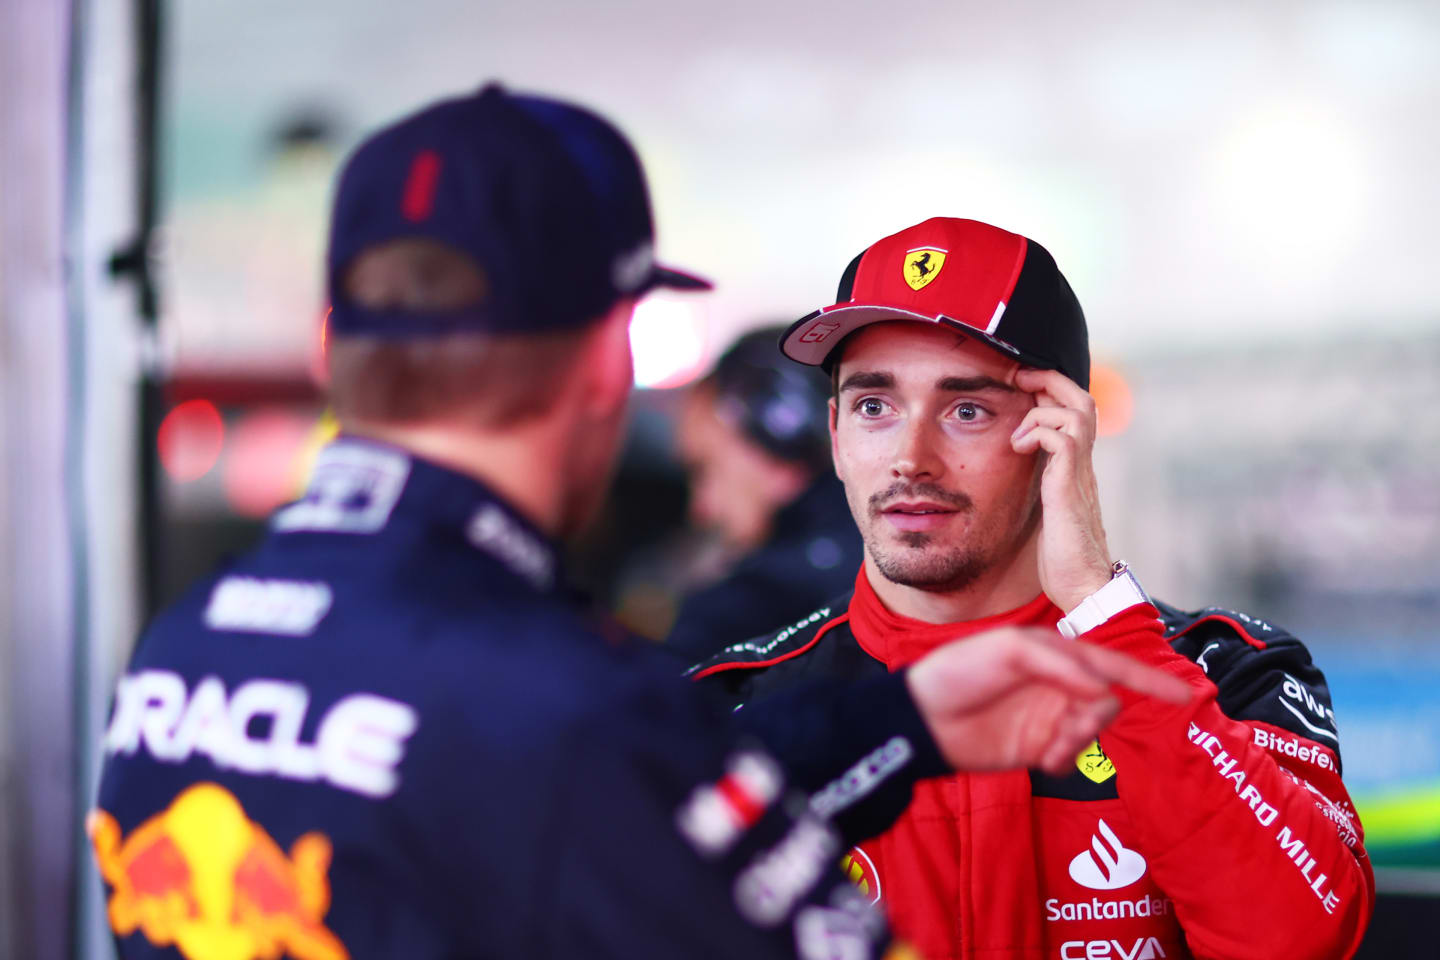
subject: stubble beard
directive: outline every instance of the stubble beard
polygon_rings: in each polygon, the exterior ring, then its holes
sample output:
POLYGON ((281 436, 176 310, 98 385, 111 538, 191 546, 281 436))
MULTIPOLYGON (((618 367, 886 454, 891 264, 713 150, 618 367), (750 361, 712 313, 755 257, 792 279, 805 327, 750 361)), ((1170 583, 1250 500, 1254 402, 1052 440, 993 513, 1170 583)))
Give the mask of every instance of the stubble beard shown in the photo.
POLYGON ((864 537, 866 550, 880 573, 892 583, 931 592, 951 592, 961 590, 973 583, 991 564, 989 555, 976 544, 973 530, 960 543, 946 544, 936 535, 920 531, 904 531, 898 534, 898 546, 882 542, 878 531, 884 506, 891 501, 907 496, 936 500, 954 508, 958 514, 973 516, 974 505, 968 495, 924 483, 911 485, 898 483, 868 498, 870 523, 864 537))
POLYGON ((932 535, 918 532, 906 532, 899 538, 903 548, 895 549, 880 545, 874 537, 867 538, 866 548, 880 573, 887 579, 897 584, 930 592, 954 592, 969 587, 990 565, 987 556, 973 547, 960 545, 947 549, 933 547, 935 539, 932 535))

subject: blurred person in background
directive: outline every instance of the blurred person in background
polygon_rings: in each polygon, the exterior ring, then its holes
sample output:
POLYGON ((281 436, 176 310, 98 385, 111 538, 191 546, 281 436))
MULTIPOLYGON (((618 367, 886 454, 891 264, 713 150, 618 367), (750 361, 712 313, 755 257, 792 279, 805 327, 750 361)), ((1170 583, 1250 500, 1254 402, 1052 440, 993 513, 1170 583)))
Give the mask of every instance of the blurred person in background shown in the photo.
POLYGON ((713 371, 686 393, 676 431, 676 447, 688 473, 690 520, 695 527, 715 533, 728 559, 720 579, 687 595, 666 644, 690 663, 709 657, 726 643, 755 635, 773 625, 802 616, 848 588, 863 549, 830 459, 827 421, 828 381, 822 374, 787 361, 775 347, 785 327, 762 328, 744 334, 719 359, 713 371))
POLYGON ((704 288, 704 281, 656 265, 649 202, 638 160, 621 134, 598 116, 559 101, 510 95, 495 86, 434 105, 372 135, 347 160, 336 191, 327 274, 331 302, 330 397, 344 432, 321 453, 304 496, 275 512, 258 548, 199 582, 146 630, 117 688, 91 837, 108 893, 107 916, 124 958, 338 960, 369 957, 870 957, 887 944, 885 924, 835 868, 843 840, 893 821, 918 777, 950 768, 1059 767, 1116 712, 1112 682, 1183 702, 1184 685, 1118 654, 1069 647, 1039 633, 1011 630, 943 649, 904 673, 815 692, 784 703, 785 728, 752 711, 732 727, 673 675, 668 659, 575 600, 561 571, 559 542, 584 526, 603 498, 620 443, 634 370, 628 331, 636 299, 655 287, 704 288), (866 723, 847 723, 837 704, 861 703, 866 723))
POLYGON ((851 851, 849 868, 926 957, 1324 958, 1350 956, 1358 947, 1373 909, 1374 878, 1341 772, 1337 726, 1324 676, 1300 641, 1262 619, 1215 607, 1188 613, 1148 599, 1131 571, 1108 552, 1092 461, 1097 412, 1089 393, 1089 338, 1081 306, 1048 252, 1033 241, 976 221, 934 218, 878 241, 844 270, 835 304, 795 322, 781 342, 786 356, 832 374, 831 451, 866 549, 851 593, 799 622, 727 648, 689 673, 752 710, 780 692, 819 680, 884 675, 942 644, 1003 624, 1053 628, 1083 644, 1125 651, 1190 683, 1198 696, 1184 707, 1129 700, 1117 721, 1060 776, 1038 773, 960 774, 919 784, 914 801, 894 826, 851 851))

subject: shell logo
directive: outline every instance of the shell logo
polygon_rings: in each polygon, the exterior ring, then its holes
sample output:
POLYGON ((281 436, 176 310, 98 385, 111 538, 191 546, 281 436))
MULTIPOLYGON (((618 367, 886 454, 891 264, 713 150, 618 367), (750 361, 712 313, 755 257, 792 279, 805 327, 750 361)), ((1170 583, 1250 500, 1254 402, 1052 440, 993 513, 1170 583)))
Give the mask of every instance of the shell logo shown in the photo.
POLYGON ((878 873, 872 860, 859 846, 855 846, 841 859, 840 866, 845 876, 865 895, 870 898, 870 904, 880 904, 882 891, 878 873))
POLYGON ((181 792, 167 809, 143 822, 123 839, 116 818, 101 809, 91 813, 87 825, 102 875, 112 889, 107 912, 114 934, 123 938, 139 930, 155 947, 174 946, 189 960, 274 960, 287 955, 295 960, 348 960, 347 948, 321 922, 329 907, 330 893, 327 875, 332 853, 330 841, 321 833, 309 832, 296 839, 288 857, 262 827, 250 820, 232 793, 213 783, 199 783, 181 792))

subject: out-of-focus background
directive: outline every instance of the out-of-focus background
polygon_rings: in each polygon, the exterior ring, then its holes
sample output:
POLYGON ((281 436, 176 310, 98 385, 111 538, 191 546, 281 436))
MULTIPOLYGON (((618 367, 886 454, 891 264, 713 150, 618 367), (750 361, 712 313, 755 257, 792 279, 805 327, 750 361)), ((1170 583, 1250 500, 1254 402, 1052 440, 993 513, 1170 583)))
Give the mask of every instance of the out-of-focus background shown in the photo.
POLYGON ((981 218, 1037 238, 1053 252, 1087 308, 1104 432, 1097 455, 1111 541, 1156 596, 1182 606, 1226 605, 1269 618, 1305 638, 1331 681, 1350 784, 1384 893, 1367 956, 1435 956, 1434 936, 1414 940, 1440 884, 1440 380, 1440 7, 1428 2, 1125 3, 663 3, 652 0, 505 2, 21 0, 0 6, 0 524, 0 956, 104 958, 103 901, 80 838, 110 689, 143 618, 216 560, 253 540, 267 511, 293 494, 328 427, 317 381, 325 307, 320 273, 330 175, 361 132, 441 94, 466 92, 488 79, 583 101, 612 117, 634 138, 650 173, 662 257, 715 278, 714 295, 642 302, 633 330, 638 386, 635 429, 606 517, 574 559, 580 579, 643 633, 664 636, 686 583, 661 573, 697 550, 672 435, 681 393, 739 333, 829 304, 842 267, 869 242, 933 214, 981 218))

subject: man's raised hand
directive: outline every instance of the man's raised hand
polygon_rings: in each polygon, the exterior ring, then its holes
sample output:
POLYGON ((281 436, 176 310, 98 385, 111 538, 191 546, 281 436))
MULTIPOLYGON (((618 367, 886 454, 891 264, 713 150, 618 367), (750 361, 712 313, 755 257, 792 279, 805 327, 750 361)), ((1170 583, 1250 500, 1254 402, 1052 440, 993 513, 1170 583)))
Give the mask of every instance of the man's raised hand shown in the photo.
POLYGON ((1063 612, 1067 614, 1110 579, 1112 564, 1101 518, 1098 492, 1092 458, 1097 426, 1096 406, 1086 391, 1059 372, 1026 368, 1016 372, 1015 385, 1035 396, 1037 405, 1028 412, 1011 437, 1012 449, 1025 455, 1043 449, 1048 455, 1041 482, 1042 514, 1038 565, 1042 589, 1063 612))

